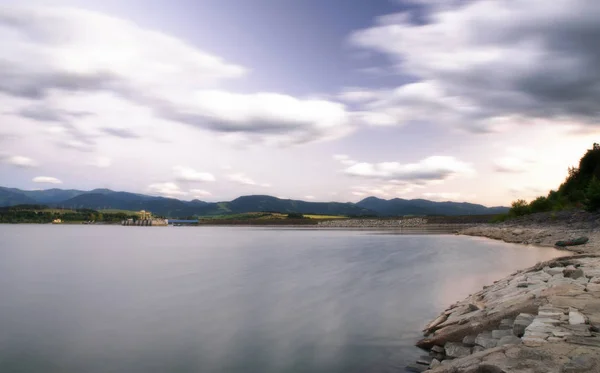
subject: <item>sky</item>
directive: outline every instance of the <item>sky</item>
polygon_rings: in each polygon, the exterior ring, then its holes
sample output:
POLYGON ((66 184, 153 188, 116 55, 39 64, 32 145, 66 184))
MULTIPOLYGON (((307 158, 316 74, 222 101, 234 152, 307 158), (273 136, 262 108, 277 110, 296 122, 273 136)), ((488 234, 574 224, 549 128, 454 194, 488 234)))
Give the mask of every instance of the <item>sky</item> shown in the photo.
POLYGON ((57 1, 0 0, 0 185, 28 189, 84 189, 105 188, 190 200, 221 201, 252 194, 266 194, 284 198, 320 201, 357 201, 367 197, 468 201, 490 206, 505 205, 518 198, 531 199, 557 187, 600 133, 600 2, 593 0, 203 0, 57 1))

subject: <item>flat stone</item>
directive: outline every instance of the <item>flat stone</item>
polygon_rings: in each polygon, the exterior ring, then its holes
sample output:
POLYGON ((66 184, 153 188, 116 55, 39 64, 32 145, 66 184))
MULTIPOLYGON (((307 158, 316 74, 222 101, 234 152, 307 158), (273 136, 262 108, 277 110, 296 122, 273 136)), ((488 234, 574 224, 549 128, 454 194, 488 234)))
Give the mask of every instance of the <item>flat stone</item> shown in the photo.
POLYGON ((475 346, 475 344, 476 336, 472 335, 469 335, 464 337, 462 342, 464 346, 471 347, 475 346))
POLYGON ((436 345, 434 345, 431 349, 431 351, 438 353, 445 353, 445 351, 444 347, 436 345))
POLYGON ((564 339, 565 338, 555 337, 550 337, 546 339, 548 340, 546 341, 555 343, 559 342, 562 342, 564 339))
POLYGON ((562 276, 563 272, 563 268, 559 267, 552 268, 548 267, 546 267, 542 270, 551 276, 560 275, 562 276))
POLYGON ((546 318, 550 318, 560 320, 561 316, 564 315, 564 312, 560 311, 559 312, 553 311, 547 311, 543 310, 545 311, 540 311, 538 312, 538 316, 546 318))
POLYGON ((417 360, 417 364, 425 365, 429 366, 433 360, 433 357, 427 356, 422 356, 417 360))
POLYGON ((511 345, 516 344, 521 344, 522 342, 520 338, 513 335, 508 335, 510 336, 505 336, 501 338, 500 339, 497 344, 497 346, 511 345))
POLYGON ((570 313, 569 311, 569 323, 570 325, 574 325, 585 324, 586 322, 585 316, 579 312, 575 311, 571 311, 570 313))
POLYGON ((545 339, 533 337, 524 337, 522 338, 522 342, 525 346, 532 347, 538 347, 548 342, 545 339))
POLYGON ((453 358, 459 358, 467 356, 471 354, 471 348, 467 347, 460 343, 452 342, 448 342, 450 343, 446 343, 445 348, 446 356, 453 358))
POLYGON ((429 369, 428 367, 420 364, 416 364, 415 362, 415 364, 411 364, 405 367, 406 371, 411 372, 420 373, 424 372, 429 369))
POLYGON ((576 344, 589 346, 600 347, 600 338, 590 337, 585 337, 569 336, 571 337, 566 337, 566 342, 576 344))
POLYGON ((439 360, 435 359, 434 358, 430 364, 429 368, 432 369, 433 369, 441 365, 441 362, 439 360))
POLYGON ((523 338, 528 337, 534 338, 538 338, 547 339, 550 335, 550 333, 541 332, 533 331, 526 331, 526 332, 523 338))
POLYGON ((475 341, 476 345, 478 345, 486 349, 493 348, 497 346, 497 340, 492 337, 491 333, 482 333, 477 336, 475 341))
POLYGON ((572 333, 567 331, 557 330, 555 331, 553 331, 552 334, 555 337, 562 338, 564 337, 571 336, 574 334, 572 333))
POLYGON ((600 283, 588 283, 586 287, 587 291, 590 292, 600 292, 600 283))
POLYGON ((514 335, 512 334, 512 330, 493 330, 492 333, 492 338, 496 339, 500 339, 503 337, 510 336, 514 335))
POLYGON ((580 356, 573 357, 570 362, 564 364, 561 370, 562 373, 577 373, 590 372, 596 366, 594 359, 589 355, 578 355, 580 356))

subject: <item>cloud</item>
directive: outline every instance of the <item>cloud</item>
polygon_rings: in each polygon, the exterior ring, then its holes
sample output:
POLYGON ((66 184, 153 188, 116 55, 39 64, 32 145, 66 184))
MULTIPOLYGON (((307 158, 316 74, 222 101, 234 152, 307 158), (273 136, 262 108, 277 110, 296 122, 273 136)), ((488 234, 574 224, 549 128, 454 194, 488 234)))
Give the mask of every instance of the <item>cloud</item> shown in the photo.
POLYGON ((195 199, 200 199, 206 197, 212 196, 212 193, 208 191, 200 189, 190 189, 189 192, 193 197, 195 199))
MULTIPOLYGON (((113 100, 130 103, 130 112, 140 108, 148 108, 154 119, 181 123, 200 129, 226 134, 243 134, 247 139, 276 144, 298 144, 341 137, 354 129, 350 116, 343 104, 321 99, 302 99, 283 94, 266 92, 243 94, 220 90, 219 85, 225 81, 243 77, 247 72, 246 68, 226 61, 180 40, 156 31, 143 28, 131 22, 92 11, 57 7, 17 7, 3 6, 0 10, 0 38, 3 42, 3 58, 0 62, 0 93, 32 101, 35 106, 20 111, 20 116, 39 121, 64 122, 68 114, 61 110, 75 96, 97 101, 91 113, 99 116, 98 124, 106 118, 104 102, 96 96, 109 93, 113 100)), ((131 138, 137 135, 127 130, 95 125, 97 131, 124 138, 131 138)), ((129 117, 125 111, 120 117, 129 117)))
MULTIPOLYGON (((426 120, 467 129, 473 132, 488 132, 506 128, 507 123, 518 125, 533 119, 541 119, 558 124, 567 121, 588 125, 599 125, 600 119, 597 103, 600 99, 600 51, 597 47, 597 41, 600 36, 600 2, 585 0, 555 0, 550 7, 546 0, 514 0, 508 1, 481 0, 477 1, 455 1, 444 6, 429 6, 423 22, 413 22, 410 14, 382 19, 372 27, 352 33, 349 41, 356 46, 383 53, 391 58, 391 63, 399 66, 403 74, 416 78, 418 81, 390 91, 387 97, 374 100, 365 105, 364 111, 376 113, 396 119, 384 121, 385 124, 400 125, 416 120, 426 120)), ((422 3, 434 4, 442 2, 418 0, 422 3)))
POLYGON ((188 193, 181 190, 178 185, 172 182, 166 182, 162 183, 156 183, 152 184, 147 187, 147 191, 152 194, 154 194, 169 197, 175 197, 186 196, 188 193))
POLYGON ((388 162, 374 163, 360 162, 346 168, 343 172, 348 175, 370 179, 413 182, 441 181, 457 175, 473 174, 475 172, 470 165, 466 163, 449 156, 432 156, 415 163, 404 164, 397 162, 388 162))
POLYGON ((244 185, 255 186, 265 187, 266 188, 271 187, 271 185, 267 183, 259 183, 250 178, 244 174, 242 173, 234 173, 236 174, 232 174, 228 175, 228 179, 233 182, 244 185))
POLYGON ((141 137, 134 132, 127 129, 121 128, 117 128, 103 127, 105 128, 101 128, 101 131, 109 135, 122 138, 125 139, 131 139, 137 138, 141 137))
POLYGON ((355 196, 361 197, 374 196, 382 198, 391 198, 401 196, 411 192, 416 188, 421 188, 424 186, 413 184, 405 184, 401 185, 397 184, 381 184, 377 185, 365 185, 353 186, 351 194, 355 196))
POLYGON ((94 159, 87 164, 89 165, 100 168, 107 168, 111 166, 112 162, 110 158, 102 156, 99 156, 94 159))
POLYGON ((342 101, 353 103, 367 102, 377 98, 379 96, 378 92, 370 90, 366 90, 359 88, 347 88, 341 91, 338 95, 338 99, 342 101))
POLYGON ((35 183, 41 183, 58 184, 62 184, 62 181, 54 177, 42 176, 37 176, 39 177, 35 177, 31 180, 35 183))
POLYGON ((34 160, 28 157, 15 155, 13 156, 1 156, 0 154, 0 161, 7 164, 15 166, 21 168, 30 168, 37 167, 38 163, 34 160))
POLYGON ((428 192, 422 194, 425 199, 436 201, 455 201, 465 197, 462 196, 461 193, 443 192, 436 193, 434 192, 428 192))
POLYGON ((520 173, 530 171, 535 163, 535 157, 533 152, 528 149, 511 147, 507 149, 508 156, 497 158, 493 161, 494 170, 497 172, 508 173, 520 173))
POLYGON ((306 199, 309 200, 313 200, 317 197, 311 195, 307 195, 303 197, 306 199))
POLYGON ((210 173, 204 172, 200 172, 188 167, 182 166, 174 166, 173 169, 177 181, 192 182, 211 182, 216 180, 214 176, 210 173))

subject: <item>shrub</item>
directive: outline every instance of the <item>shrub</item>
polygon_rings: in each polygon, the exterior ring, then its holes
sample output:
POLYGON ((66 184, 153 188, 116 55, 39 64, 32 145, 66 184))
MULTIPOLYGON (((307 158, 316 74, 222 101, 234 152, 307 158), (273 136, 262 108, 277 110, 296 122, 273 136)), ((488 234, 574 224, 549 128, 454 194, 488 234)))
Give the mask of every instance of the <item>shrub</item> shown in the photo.
POLYGON ((520 199, 513 202, 509 211, 509 214, 513 216, 521 216, 529 214, 531 212, 528 204, 525 200, 521 199, 520 199))
POLYGON ((290 219, 303 219, 305 218, 303 214, 299 213, 288 213, 287 218, 290 219))
POLYGON ((552 210, 552 203, 548 198, 541 196, 532 201, 529 205, 530 213, 546 212, 552 210))
POLYGON ((584 205, 586 210, 591 212, 596 211, 600 208, 600 181, 594 176, 588 185, 585 192, 585 200, 584 205))

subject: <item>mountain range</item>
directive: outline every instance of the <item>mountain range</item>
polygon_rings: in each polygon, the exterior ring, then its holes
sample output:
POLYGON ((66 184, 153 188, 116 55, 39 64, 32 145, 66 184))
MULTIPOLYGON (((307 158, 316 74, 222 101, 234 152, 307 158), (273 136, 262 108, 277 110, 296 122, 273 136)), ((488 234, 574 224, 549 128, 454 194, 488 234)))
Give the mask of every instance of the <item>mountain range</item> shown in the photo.
POLYGON ((159 215, 170 217, 205 216, 266 211, 286 213, 292 212, 303 213, 358 216, 373 215, 380 216, 429 215, 476 215, 499 214, 509 211, 507 207, 487 207, 482 205, 463 202, 437 202, 421 199, 410 200, 397 198, 387 200, 369 196, 357 203, 325 202, 311 202, 278 198, 265 195, 242 196, 231 201, 217 202, 207 202, 198 200, 186 201, 170 198, 152 196, 134 193, 113 191, 108 189, 96 189, 89 191, 55 189, 28 191, 15 188, 0 187, 0 206, 11 206, 25 204, 40 204, 52 207, 75 208, 134 210, 147 210, 159 215))

